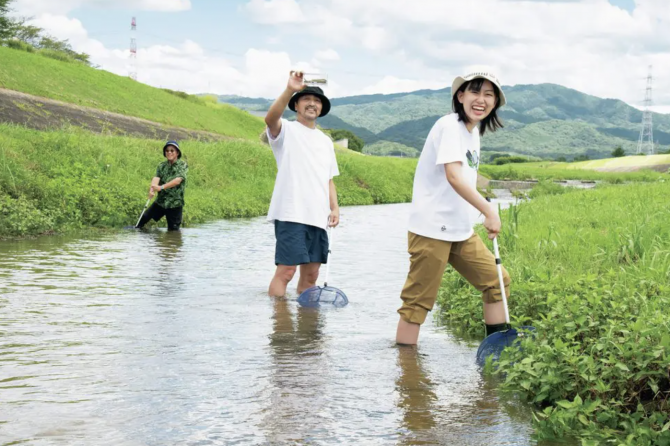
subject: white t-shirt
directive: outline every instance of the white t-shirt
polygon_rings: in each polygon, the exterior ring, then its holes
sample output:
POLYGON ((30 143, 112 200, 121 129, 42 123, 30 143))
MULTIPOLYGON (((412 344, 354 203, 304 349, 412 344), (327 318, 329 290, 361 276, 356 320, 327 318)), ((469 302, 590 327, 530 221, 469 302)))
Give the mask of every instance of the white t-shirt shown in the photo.
POLYGON ((269 129, 265 129, 277 163, 278 171, 268 214, 268 221, 272 222, 275 220, 295 222, 327 229, 330 212, 329 180, 339 174, 333 143, 331 139, 318 129, 312 129, 298 122, 282 119, 281 131, 276 138, 272 138, 269 129))
POLYGON ((430 131, 419 159, 414 180, 412 201, 409 222, 409 231, 422 236, 447 241, 464 241, 472 235, 478 212, 453 189, 446 177, 445 164, 461 161, 463 177, 472 187, 476 187, 480 148, 479 130, 476 126, 470 134, 463 122, 458 121, 458 115, 454 113, 440 118, 430 131))

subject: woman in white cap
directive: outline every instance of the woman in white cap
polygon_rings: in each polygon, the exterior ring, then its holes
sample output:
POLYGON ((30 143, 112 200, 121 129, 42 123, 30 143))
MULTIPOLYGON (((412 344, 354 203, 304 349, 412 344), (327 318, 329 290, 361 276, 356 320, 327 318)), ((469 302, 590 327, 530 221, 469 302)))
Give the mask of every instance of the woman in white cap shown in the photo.
MULTIPOLYGON (((445 269, 448 263, 482 293, 487 334, 507 329, 494 256, 473 229, 479 212, 485 216, 484 226, 492 240, 500 231, 501 223, 495 207, 484 199, 476 188, 480 149, 480 136, 487 131, 495 131, 502 126, 496 111, 507 102, 498 79, 490 68, 479 68, 455 79, 452 85, 452 113, 439 119, 429 133, 416 169, 409 223, 408 248, 410 255, 410 269, 401 294, 402 301, 396 339, 397 344, 413 345, 417 343, 421 325, 434 305, 445 269)), ((510 276, 504 271, 504 282, 508 292, 510 276)))

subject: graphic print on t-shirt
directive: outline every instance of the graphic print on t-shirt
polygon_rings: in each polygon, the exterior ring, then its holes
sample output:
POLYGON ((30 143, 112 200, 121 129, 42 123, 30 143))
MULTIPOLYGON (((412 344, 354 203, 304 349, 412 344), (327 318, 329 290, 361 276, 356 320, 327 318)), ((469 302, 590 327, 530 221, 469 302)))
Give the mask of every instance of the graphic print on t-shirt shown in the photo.
POLYGON ((477 152, 468 150, 466 154, 466 155, 468 162, 469 167, 473 168, 476 171, 478 171, 479 161, 479 157, 477 152))

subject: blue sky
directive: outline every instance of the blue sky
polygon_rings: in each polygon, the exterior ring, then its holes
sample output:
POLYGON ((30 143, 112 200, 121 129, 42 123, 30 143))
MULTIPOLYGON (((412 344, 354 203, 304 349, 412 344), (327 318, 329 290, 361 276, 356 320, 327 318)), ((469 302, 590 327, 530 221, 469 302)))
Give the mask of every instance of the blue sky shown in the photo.
POLYGON ((670 106, 670 11, 665 0, 244 0, 219 1, 204 0, 14 0, 15 13, 32 16, 34 21, 57 37, 69 39, 75 49, 89 53, 96 64, 119 75, 127 74, 131 16, 137 16, 138 76, 141 82, 195 93, 208 91, 220 94, 273 97, 282 90, 289 69, 297 68, 329 74, 328 94, 339 96, 366 93, 387 93, 448 86, 454 76, 474 65, 493 66, 505 85, 553 82, 601 97, 614 97, 635 105, 642 103, 647 66, 654 64, 654 99, 659 111, 670 106))

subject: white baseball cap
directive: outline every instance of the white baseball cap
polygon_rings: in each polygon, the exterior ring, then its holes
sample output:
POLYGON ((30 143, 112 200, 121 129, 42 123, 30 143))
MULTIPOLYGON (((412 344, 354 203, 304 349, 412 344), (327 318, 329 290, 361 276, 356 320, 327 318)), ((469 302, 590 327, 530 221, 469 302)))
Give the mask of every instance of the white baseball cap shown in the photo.
POLYGON ((459 76, 455 78, 452 84, 452 97, 464 83, 479 78, 487 79, 488 80, 498 87, 500 94, 500 108, 506 104, 506 99, 499 80, 495 73, 490 67, 481 66, 471 68, 469 73, 463 76, 459 76))

